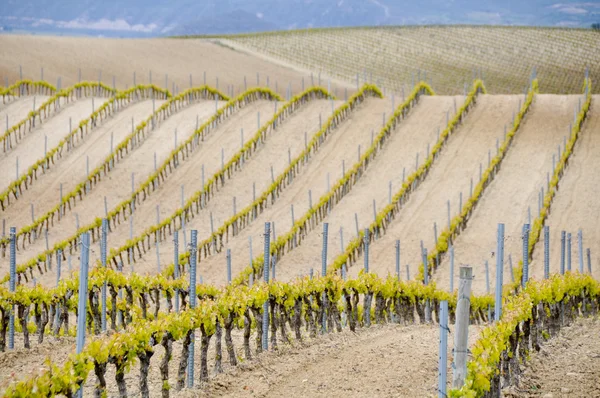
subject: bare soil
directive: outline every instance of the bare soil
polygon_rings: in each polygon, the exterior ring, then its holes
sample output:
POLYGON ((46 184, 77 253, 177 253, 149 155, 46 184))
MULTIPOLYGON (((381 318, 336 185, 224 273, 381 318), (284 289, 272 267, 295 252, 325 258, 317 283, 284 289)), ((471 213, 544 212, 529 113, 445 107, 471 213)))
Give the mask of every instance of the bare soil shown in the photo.
MULTIPOLYGON (((449 138, 424 181, 411 196, 384 236, 373 243, 370 249, 370 267, 382 276, 388 273, 395 273, 395 241, 400 239, 401 279, 407 278, 407 271, 412 279, 419 273, 418 265, 422 262, 420 244, 423 240, 424 247, 431 251, 435 246, 437 229, 437 236, 448 227, 448 201, 450 201, 450 218, 455 217, 460 211, 462 193, 462 206, 466 204, 470 196, 471 180, 475 186, 478 180, 479 164, 487 165, 489 154, 495 155, 497 140, 502 143, 504 126, 510 122, 511 113, 518 105, 518 96, 480 95, 473 109, 467 115, 463 123, 449 138)), ((447 280, 448 270, 443 279, 447 280)), ((443 286, 448 288, 447 283, 443 286)))
MULTIPOLYGON (((572 234, 572 270, 579 270, 579 254, 577 233, 580 228, 583 234, 584 270, 588 273, 588 265, 586 249, 590 248, 592 273, 596 279, 600 279, 600 225, 594 215, 600 214, 600 184, 598 184, 598 170, 600 170, 600 158, 598 154, 600 150, 600 96, 594 95, 592 101, 592 105, 564 174, 559 183, 558 190, 551 206, 550 213, 545 225, 550 226, 550 273, 560 273, 561 233, 564 230, 572 234)), ((538 279, 543 278, 544 239, 543 234, 535 248, 532 263, 530 267, 530 275, 538 279)))
MULTIPOLYGON (((0 154, 0 167, 8 172, 0 173, 0 189, 4 190, 16 177, 16 166, 18 158, 19 170, 19 177, 27 172, 28 168, 38 160, 44 157, 45 141, 45 137, 47 137, 47 150, 54 148, 65 137, 70 133, 69 128, 69 118, 73 119, 71 125, 73 129, 78 125, 80 121, 90 116, 94 109, 98 109, 107 99, 103 98, 87 98, 67 104, 61 112, 54 116, 46 120, 39 126, 26 134, 16 147, 6 153, 0 154), (92 108, 92 101, 94 101, 94 108, 92 108)), ((17 119, 13 116, 9 115, 10 120, 17 119)))
MULTIPOLYGON (((229 365, 224 342, 222 367, 224 372, 218 374, 214 372, 215 337, 211 338, 208 356, 209 383, 203 385, 199 384, 200 370, 200 332, 196 333, 194 388, 175 391, 177 370, 182 348, 180 343, 174 343, 172 357, 169 363, 169 381, 172 397, 264 397, 305 396, 327 397, 360 396, 370 395, 378 397, 403 396, 436 397, 438 382, 439 325, 417 325, 403 326, 391 324, 386 325, 375 325, 368 329, 359 329, 355 334, 348 330, 319 336, 313 339, 304 335, 302 343, 294 341, 292 345, 278 344, 278 350, 256 355, 254 351, 254 330, 251 340, 253 359, 249 361, 243 359, 242 337, 238 332, 234 332, 233 338, 239 365, 235 367, 229 365)), ((158 366, 164 354, 163 346, 156 346, 151 361, 148 379, 151 396, 159 396, 162 383, 158 366)), ((139 397, 139 361, 136 360, 125 378, 128 396, 139 397)), ((115 367, 109 364, 106 375, 109 396, 116 396, 115 367)), ((448 381, 452 378, 451 364, 454 326, 450 325, 451 333, 448 339, 448 381)), ((84 396, 92 396, 96 377, 91 373, 84 387, 84 396)), ((470 328, 469 345, 474 344, 482 327, 475 325, 470 328)), ((35 355, 28 359, 33 363, 44 363, 35 355)))
POLYGON ((19 333, 15 333, 15 349, 0 352, 0 391, 4 391, 9 384, 33 376, 42 372, 48 367, 44 364, 48 359, 55 365, 60 366, 68 359, 71 353, 75 351, 76 344, 75 339, 70 337, 58 339, 52 336, 46 335, 42 344, 37 344, 37 336, 30 335, 31 349, 25 349, 23 345, 23 336, 19 333))
POLYGON ((34 110, 34 102, 36 110, 40 105, 50 97, 47 96, 35 95, 37 96, 27 96, 19 97, 4 105, 0 100, 0 133, 6 131, 7 115, 8 117, 8 126, 9 128, 16 124, 26 117, 27 117, 28 113, 34 110))
MULTIPOLYGON (((342 175, 342 161, 348 171, 358 159, 358 147, 360 146, 363 154, 370 144, 372 131, 377 132, 381 125, 383 113, 387 110, 389 115, 389 101, 369 97, 336 129, 295 179, 281 194, 274 205, 269 207, 246 229, 226 244, 231 249, 233 275, 237 274, 249 264, 249 244, 248 237, 252 238, 253 255, 257 256, 262 252, 264 244, 264 222, 274 222, 273 238, 288 233, 292 225, 291 205, 293 205, 295 221, 301 218, 309 208, 309 189, 311 192, 313 205, 318 203, 320 197, 328 191, 327 177, 331 187, 342 175)), ((211 283, 226 283, 225 262, 226 249, 222 252, 205 260, 199 272, 211 283)), ((299 267, 303 265, 303 272, 308 273, 309 264, 300 264, 293 269, 279 263, 277 267, 277 279, 287 279, 289 275, 297 275, 299 267)), ((313 128, 319 128, 317 123, 313 128)))
MULTIPOLYGON (((515 268, 522 254, 522 243, 521 234, 523 224, 528 222, 528 208, 531 208, 531 218, 533 223, 538 213, 538 196, 542 187, 546 188, 547 173, 552 171, 552 154, 557 151, 557 145, 563 145, 563 137, 569 133, 569 125, 572 121, 574 109, 578 102, 579 96, 542 95, 536 96, 528 114, 516 135, 498 173, 484 193, 468 221, 468 226, 454 242, 455 258, 455 266, 462 264, 473 266, 474 278, 472 288, 474 294, 486 294, 485 260, 489 260, 489 281, 495 281, 495 260, 497 223, 505 223, 505 247, 504 282, 510 282, 509 255, 515 268)), ((494 282, 489 290, 494 291, 494 282)))
MULTIPOLYGON (((92 170, 103 162, 110 152, 111 133, 113 137, 113 144, 115 148, 131 131, 131 121, 139 122, 152 112, 152 101, 144 101, 130 105, 106 120, 97 128, 93 130, 71 151, 63 151, 63 157, 44 173, 39 173, 38 178, 33 185, 24 191, 20 199, 12 203, 2 215, 10 224, 22 227, 31 223, 30 204, 34 205, 37 218, 56 206, 60 200, 60 186, 62 185, 64 195, 70 192, 87 177, 86 170, 86 164, 89 160, 89 169, 92 170)), ((85 215, 80 208, 80 201, 74 211, 81 214, 80 221, 83 225, 85 215)), ((54 226, 63 225, 67 219, 63 218, 60 223, 55 219, 54 226)), ((95 212, 103 207, 103 206, 94 209, 91 216, 95 217, 101 214, 95 212)), ((156 106, 160 106, 165 101, 156 101, 156 106)), ((53 231, 51 230, 48 238, 52 239, 53 231)), ((151 157, 147 161, 152 161, 151 157)))
MULTIPOLYGON (((285 96, 289 83, 294 94, 301 90, 303 76, 306 88, 310 87, 310 73, 271 62, 266 59, 201 39, 125 39, 43 36, 1 35, 0 42, 2 53, 0 64, 0 78, 3 83, 7 76, 10 84, 19 78, 19 65, 23 65, 23 78, 39 79, 40 67, 44 68, 44 79, 55 84, 60 76, 63 88, 78 82, 80 69, 82 80, 98 81, 100 77, 103 82, 112 87, 114 75, 117 88, 122 89, 133 86, 133 76, 135 71, 137 84, 148 84, 152 73, 152 83, 164 88, 166 74, 168 90, 173 90, 173 82, 182 91, 190 86, 190 73, 194 87, 203 84, 206 71, 206 83, 227 93, 230 85, 235 95, 243 91, 245 87, 266 86, 268 76, 270 87, 285 96), (257 85, 257 72, 260 79, 257 85)), ((343 96, 343 87, 349 87, 349 93, 355 87, 332 82, 331 90, 343 96)), ((321 82, 325 87, 328 82, 321 82)))
MULTIPOLYGON (((366 227, 374 220, 374 210, 379 211, 389 203, 389 184, 391 180, 393 193, 401 187, 403 174, 410 175, 415 169, 417 152, 422 164, 427 148, 433 148, 439 131, 443 130, 446 123, 446 111, 452 113, 453 103, 456 98, 458 108, 461 104, 461 97, 451 97, 425 96, 420 99, 420 103, 412 110, 407 119, 401 122, 391 136, 386 140, 384 149, 377 155, 357 184, 352 189, 332 210, 323 222, 329 223, 328 249, 328 262, 332 262, 341 252, 341 241, 340 228, 343 232, 345 245, 356 236, 355 213, 361 230, 366 227), (373 209, 374 200, 376 204, 373 209)), ((312 267, 318 274, 321 267, 322 225, 303 239, 302 244, 291 252, 286 254, 278 263, 278 275, 285 280, 295 277, 300 273, 305 275, 312 267)), ((377 135, 379 129, 375 129, 377 135)))
POLYGON ((518 386, 514 386, 504 389, 503 397, 519 397, 528 398, 538 397, 549 398, 600 397, 600 318, 580 318, 570 326, 563 328, 558 336, 551 339, 542 345, 540 351, 532 354, 531 359, 526 365, 518 386))
MULTIPOLYGON (((142 203, 137 205, 135 211, 133 219, 133 233, 135 237, 157 222, 156 206, 159 205, 161 219, 170 215, 182 206, 182 187, 183 187, 183 202, 202 189, 202 167, 204 167, 205 181, 209 180, 221 167, 221 157, 223 152, 225 163, 241 148, 241 129, 244 129, 244 137, 246 141, 258 130, 257 113, 260 112, 261 127, 272 117, 274 110, 274 102, 260 101, 242 108, 238 113, 222 123, 206 137, 197 149, 168 176, 167 180, 142 203)), ((109 237, 111 247, 120 247, 129 239, 130 227, 128 222, 124 222, 112 231, 109 237)), ((149 253, 145 256, 151 260, 152 267, 145 267, 144 262, 139 262, 134 265, 137 273, 157 272, 156 257, 149 253)), ((165 265, 172 262, 173 256, 163 256, 160 261, 165 265)), ((172 246, 169 241, 164 242, 162 246, 172 246)), ((266 163, 270 161, 268 157, 261 159, 266 163)), ((235 184, 236 179, 230 181, 225 184, 235 184)), ((240 203, 236 209, 242 209, 244 204, 240 203)), ((203 228, 210 229, 207 224, 203 228)), ((146 162, 146 168, 151 165, 146 162)), ((216 228, 221 224, 215 223, 216 228)))

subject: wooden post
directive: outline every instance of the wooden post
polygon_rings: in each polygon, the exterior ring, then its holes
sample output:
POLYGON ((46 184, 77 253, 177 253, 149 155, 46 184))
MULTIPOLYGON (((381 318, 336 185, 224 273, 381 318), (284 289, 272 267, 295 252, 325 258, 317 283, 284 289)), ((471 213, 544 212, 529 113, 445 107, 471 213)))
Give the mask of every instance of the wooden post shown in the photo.
POLYGON ((454 340, 454 355, 453 378, 453 388, 460 388, 464 385, 467 369, 466 367, 468 355, 468 330, 470 315, 470 300, 472 280, 472 267, 460 267, 459 285, 456 310, 456 320, 454 340))

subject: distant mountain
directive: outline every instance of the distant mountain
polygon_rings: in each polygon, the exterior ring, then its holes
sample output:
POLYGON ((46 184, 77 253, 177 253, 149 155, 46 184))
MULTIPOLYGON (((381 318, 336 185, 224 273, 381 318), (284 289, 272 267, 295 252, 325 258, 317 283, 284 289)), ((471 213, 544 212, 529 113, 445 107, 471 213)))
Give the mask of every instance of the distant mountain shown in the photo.
POLYGON ((425 0, 418 2, 407 0, 189 0, 66 0, 62 1, 40 0, 3 0, 0 4, 0 29, 7 31, 18 31, 60 34, 80 34, 114 36, 157 36, 191 34, 220 34, 317 27, 435 24, 491 24, 589 27, 593 22, 600 22, 600 2, 564 0, 560 3, 555 0, 506 0, 495 2, 487 0, 425 0))
POLYGON ((168 31, 169 35, 184 35, 205 34, 229 34, 243 32, 253 32, 277 30, 279 26, 273 23, 264 20, 256 15, 243 10, 237 10, 226 13, 214 15, 207 15, 192 21, 181 24, 168 31))

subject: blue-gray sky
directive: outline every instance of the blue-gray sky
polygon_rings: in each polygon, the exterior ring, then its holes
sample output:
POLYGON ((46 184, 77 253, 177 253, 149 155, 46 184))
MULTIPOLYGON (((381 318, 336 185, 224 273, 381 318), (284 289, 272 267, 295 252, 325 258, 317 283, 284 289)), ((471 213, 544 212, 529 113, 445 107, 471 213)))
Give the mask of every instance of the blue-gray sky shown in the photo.
POLYGON ((215 34, 316 27, 380 25, 447 24, 490 24, 588 27, 594 22, 600 22, 600 2, 559 0, 424 0, 420 1, 390 0, 107 0, 100 1, 94 0, 5 0, 0 3, 0 26, 6 31, 22 31, 119 36, 160 36, 176 34, 215 34))

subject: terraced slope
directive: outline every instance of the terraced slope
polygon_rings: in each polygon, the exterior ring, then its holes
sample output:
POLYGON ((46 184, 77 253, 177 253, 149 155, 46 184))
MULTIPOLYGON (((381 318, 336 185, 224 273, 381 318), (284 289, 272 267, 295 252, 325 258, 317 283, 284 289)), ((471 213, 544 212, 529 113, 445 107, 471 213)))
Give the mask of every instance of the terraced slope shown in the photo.
MULTIPOLYGON (((93 111, 93 109, 97 109, 108 99, 104 98, 87 98, 72 103, 67 106, 57 115, 47 120, 35 129, 28 133, 24 137, 15 148, 7 153, 0 154, 0 168, 9 172, 0 173, 0 189, 3 190, 16 178, 16 163, 18 157, 19 169, 19 176, 26 172, 28 168, 38 160, 44 157, 44 137, 47 136, 48 143, 47 148, 49 150, 54 147, 70 132, 69 127, 69 119, 72 120, 72 128, 76 127, 80 121, 88 117, 93 111), (92 107, 92 101, 94 101, 94 107, 92 107)), ((10 121, 14 118, 11 114, 9 116, 10 121)))
MULTIPOLYGON (((464 205, 470 196, 471 179, 474 187, 479 180, 479 165, 487 166, 489 154, 495 156, 496 140, 503 141, 504 127, 510 124, 512 114, 518 107, 522 96, 480 95, 475 106, 466 117, 464 122, 449 139, 425 180, 410 197, 383 237, 373 242, 369 250, 370 270, 383 276, 389 273, 395 274, 395 241, 400 239, 401 255, 401 277, 406 279, 408 263, 411 280, 418 274, 418 264, 422 262, 420 244, 422 240, 425 247, 431 249, 435 246, 434 224, 435 222, 438 236, 448 224, 448 212, 447 203, 450 199, 451 218, 459 213, 461 192, 464 205)), ((355 276, 363 268, 361 259, 350 271, 348 275, 355 276)), ((428 117, 421 118, 421 123, 433 121, 433 117, 430 113, 428 117)), ((399 142, 396 148, 389 148, 393 153, 403 143, 399 142)), ((414 129, 408 133, 414 135, 414 129)))
MULTIPOLYGON (((596 95, 592 97, 592 106, 569 161, 568 166, 559 184, 559 190, 551 206, 550 213, 545 225, 550 226, 550 273, 560 272, 561 230, 572 233, 572 270, 579 270, 579 256, 577 238, 577 230, 583 229, 584 269, 587 273, 588 267, 586 249, 590 247, 592 272, 596 279, 600 279, 600 225, 595 215, 600 214, 600 187, 598 173, 600 169, 600 96, 596 95)), ((543 278, 543 264, 544 244, 543 235, 534 250, 533 261, 530 267, 530 274, 537 279, 543 278)))
MULTIPOLYGON (((474 270, 473 292, 477 294, 486 293, 486 283, 484 261, 488 260, 490 264, 489 271, 490 281, 495 281, 495 256, 497 223, 505 223, 505 259, 504 274, 505 280, 510 281, 509 255, 511 254, 514 266, 522 254, 521 232, 523 224, 528 222, 528 208, 530 208, 534 219, 538 206, 538 196, 541 188, 546 186, 547 173, 552 170, 552 155, 563 142, 563 138, 570 131, 569 125, 572 121, 574 109, 578 103, 579 96, 537 95, 527 116, 518 132, 497 176, 488 187, 472 215, 467 227, 454 243, 456 266, 463 264, 471 265, 474 270)), ((440 271, 433 277, 439 287, 449 287, 448 274, 440 271)), ((449 269, 449 256, 442 262, 440 270, 449 269)))

